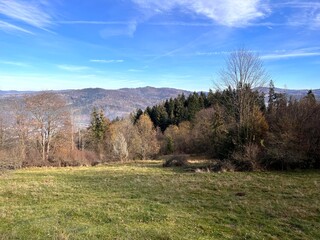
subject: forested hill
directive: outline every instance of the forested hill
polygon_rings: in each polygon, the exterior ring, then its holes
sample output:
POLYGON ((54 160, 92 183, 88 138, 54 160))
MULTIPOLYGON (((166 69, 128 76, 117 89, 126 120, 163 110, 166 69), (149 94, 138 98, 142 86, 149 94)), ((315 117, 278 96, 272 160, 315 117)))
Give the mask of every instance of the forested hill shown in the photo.
MULTIPOLYGON (((75 121, 85 124, 89 122, 90 114, 93 108, 94 107, 103 108, 108 118, 112 119, 125 116, 133 112, 137 109, 146 109, 147 106, 153 106, 162 102, 167 99, 174 98, 183 93, 187 97, 191 92, 179 89, 165 88, 144 87, 142 88, 126 88, 115 90, 110 90, 99 88, 91 88, 76 90, 70 90, 52 91, 62 95, 66 98, 67 102, 71 105, 75 116, 75 121)), ((26 91, 0 91, 0 102, 2 106, 7 104, 8 100, 23 96, 27 94, 33 94, 38 92, 26 91)), ((299 99, 307 94, 308 90, 295 90, 275 88, 276 92, 285 93, 289 96, 299 99)), ((312 91, 316 98, 320 100, 320 88, 312 91)), ((260 88, 259 91, 268 94, 268 88, 260 88)))
MULTIPOLYGON (((144 109, 148 106, 155 105, 167 99, 176 97, 180 94, 184 93, 186 95, 192 93, 184 90, 169 88, 164 88, 144 87, 142 88, 126 88, 115 90, 110 90, 99 88, 91 88, 76 90, 70 90, 52 91, 62 95, 71 106, 75 116, 75 121, 84 124, 88 123, 90 118, 90 114, 93 108, 96 107, 104 109, 104 111, 108 118, 112 119, 125 116, 140 108, 144 109)), ((0 104, 3 105, 7 104, 8 100, 23 96, 26 94, 33 94, 38 92, 1 91, 0 92, 0 104)))

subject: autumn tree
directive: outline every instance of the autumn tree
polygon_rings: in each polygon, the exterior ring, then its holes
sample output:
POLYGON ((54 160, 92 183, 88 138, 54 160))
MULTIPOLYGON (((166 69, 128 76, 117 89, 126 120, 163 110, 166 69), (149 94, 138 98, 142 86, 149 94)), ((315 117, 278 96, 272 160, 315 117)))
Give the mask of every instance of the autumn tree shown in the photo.
POLYGON ((160 148, 156 135, 157 133, 151 120, 149 116, 145 114, 144 114, 142 115, 141 115, 135 126, 137 130, 137 135, 133 137, 135 137, 135 141, 138 143, 137 146, 136 152, 138 156, 142 159, 147 159, 152 157, 156 155, 158 152, 160 148))
POLYGON ((169 154, 176 152, 179 143, 177 139, 177 138, 179 134, 179 127, 175 125, 171 125, 165 130, 164 135, 164 140, 162 148, 164 153, 169 154))
MULTIPOLYGON (((121 134, 125 139, 127 149, 128 153, 127 159, 134 159, 136 156, 136 149, 139 148, 139 144, 138 135, 138 131, 135 125, 134 126, 134 122, 139 120, 140 119, 135 120, 134 118, 125 118, 121 120, 116 122, 113 122, 111 126, 112 142, 113 146, 118 144, 114 143, 117 142, 117 136, 121 134)), ((121 144, 124 153, 126 151, 125 148, 125 144, 121 144)), ((118 155, 114 152, 116 156, 117 160, 121 160, 118 155)), ((121 142, 124 143, 123 139, 121 142)), ((119 141, 121 137, 120 138, 118 138, 119 141)))
POLYGON ((165 149, 164 153, 165 152, 169 153, 171 149, 175 153, 192 153, 193 148, 192 144, 192 126, 190 122, 188 121, 182 121, 178 126, 174 125, 169 126, 164 133, 165 138, 164 139, 163 148, 165 149))
POLYGON ((202 153, 208 153, 211 149, 212 145, 213 133, 213 124, 215 120, 215 112, 213 108, 207 108, 209 109, 204 109, 196 113, 195 118, 194 125, 192 131, 192 138, 194 149, 195 152, 202 153))

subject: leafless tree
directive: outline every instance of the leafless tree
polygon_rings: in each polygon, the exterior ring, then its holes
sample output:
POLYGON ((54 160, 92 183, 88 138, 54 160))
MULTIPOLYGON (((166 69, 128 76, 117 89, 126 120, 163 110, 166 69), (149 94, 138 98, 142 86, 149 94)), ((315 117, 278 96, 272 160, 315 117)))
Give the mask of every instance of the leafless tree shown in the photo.
POLYGON ((264 67, 262 61, 260 57, 257 53, 242 48, 231 53, 226 60, 226 66, 220 71, 219 75, 224 88, 229 87, 229 86, 233 89, 243 89, 249 87, 250 89, 263 86, 268 82, 269 76, 264 67))
POLYGON ((245 126, 249 123, 253 113, 254 106, 257 105, 257 95, 252 91, 256 88, 264 86, 270 79, 270 78, 264 67, 261 59, 257 53, 242 48, 233 52, 232 52, 226 60, 226 65, 219 73, 220 81, 216 84, 218 88, 229 88, 229 90, 233 91, 233 97, 227 99, 228 105, 232 107, 237 120, 238 127, 239 129, 245 126))
POLYGON ((49 159, 53 139, 59 134, 59 131, 63 130, 70 122, 70 113, 66 107, 66 103, 64 99, 58 95, 51 92, 42 92, 42 93, 34 95, 29 96, 25 98, 26 109, 30 114, 31 119, 30 123, 33 127, 32 132, 34 135, 38 137, 38 141, 41 149, 42 160, 45 161, 49 159))
POLYGON ((129 153, 128 150, 128 146, 126 140, 124 136, 121 132, 117 132, 115 137, 114 138, 112 142, 113 147, 113 151, 114 157, 120 160, 121 161, 126 161, 128 158, 129 153))
POLYGON ((13 116, 13 134, 18 138, 17 145, 18 151, 18 155, 21 161, 23 162, 26 160, 27 148, 29 137, 30 122, 28 121, 30 120, 27 112, 25 108, 25 102, 21 99, 17 98, 14 102, 13 101, 11 105, 13 116))

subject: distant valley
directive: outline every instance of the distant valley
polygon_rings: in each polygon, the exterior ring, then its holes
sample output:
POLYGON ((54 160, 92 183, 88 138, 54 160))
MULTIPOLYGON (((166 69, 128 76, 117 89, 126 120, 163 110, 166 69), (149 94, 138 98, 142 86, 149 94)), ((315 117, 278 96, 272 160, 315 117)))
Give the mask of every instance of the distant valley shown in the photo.
MULTIPOLYGON (((109 119, 114 119, 117 117, 123 117, 128 115, 139 108, 144 109, 148 106, 153 106, 167 99, 176 97, 181 94, 189 95, 191 92, 179 89, 165 88, 144 87, 142 88, 126 88, 115 90, 110 90, 98 88, 92 88, 77 90, 68 90, 52 91, 63 96, 71 107, 75 120, 79 125, 84 126, 88 124, 90 120, 90 114, 95 106, 104 110, 106 115, 109 119)), ((38 92, 26 91, 22 92, 16 91, 0 91, 0 102, 2 106, 8 105, 9 102, 16 98, 22 97, 27 94, 34 94, 38 92)))
MULTIPOLYGON (((66 90, 52 91, 63 96, 71 107, 75 121, 79 125, 84 126, 88 124, 90 120, 90 113, 94 107, 104 109, 105 113, 109 119, 114 119, 117 117, 124 117, 128 115, 139 108, 144 109, 148 106, 153 106, 167 99, 176 97, 180 94, 188 95, 192 92, 184 90, 169 88, 164 88, 145 87, 141 88, 126 88, 115 90, 110 90, 98 88, 92 88, 77 90, 66 90)), ((2 107, 6 106, 12 100, 23 96, 27 94, 34 94, 38 92, 26 91, 0 91, 0 103, 2 107)), ((296 90, 276 88, 276 92, 284 93, 297 99, 300 99, 307 94, 308 90, 296 90)), ((318 100, 320 100, 320 88, 312 91, 318 100)), ((258 90, 268 95, 269 88, 259 88, 258 90)))

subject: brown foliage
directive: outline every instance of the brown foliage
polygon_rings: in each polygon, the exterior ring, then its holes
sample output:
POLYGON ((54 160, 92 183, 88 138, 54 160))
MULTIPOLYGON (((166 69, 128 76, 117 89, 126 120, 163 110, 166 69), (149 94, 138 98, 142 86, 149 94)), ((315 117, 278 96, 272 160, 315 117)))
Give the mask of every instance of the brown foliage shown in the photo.
POLYGON ((268 117, 270 120, 270 131, 267 139, 264 159, 264 163, 267 167, 280 169, 299 168, 320 167, 320 104, 313 101, 308 101, 308 99, 304 99, 299 102, 291 100, 288 104, 274 110, 268 117))
POLYGON ((135 135, 133 135, 134 141, 133 139, 135 146, 136 144, 136 156, 142 159, 145 159, 152 158, 156 155, 157 155, 160 149, 160 146, 157 139, 157 133, 149 116, 145 114, 141 115, 135 126, 137 131, 135 135))

